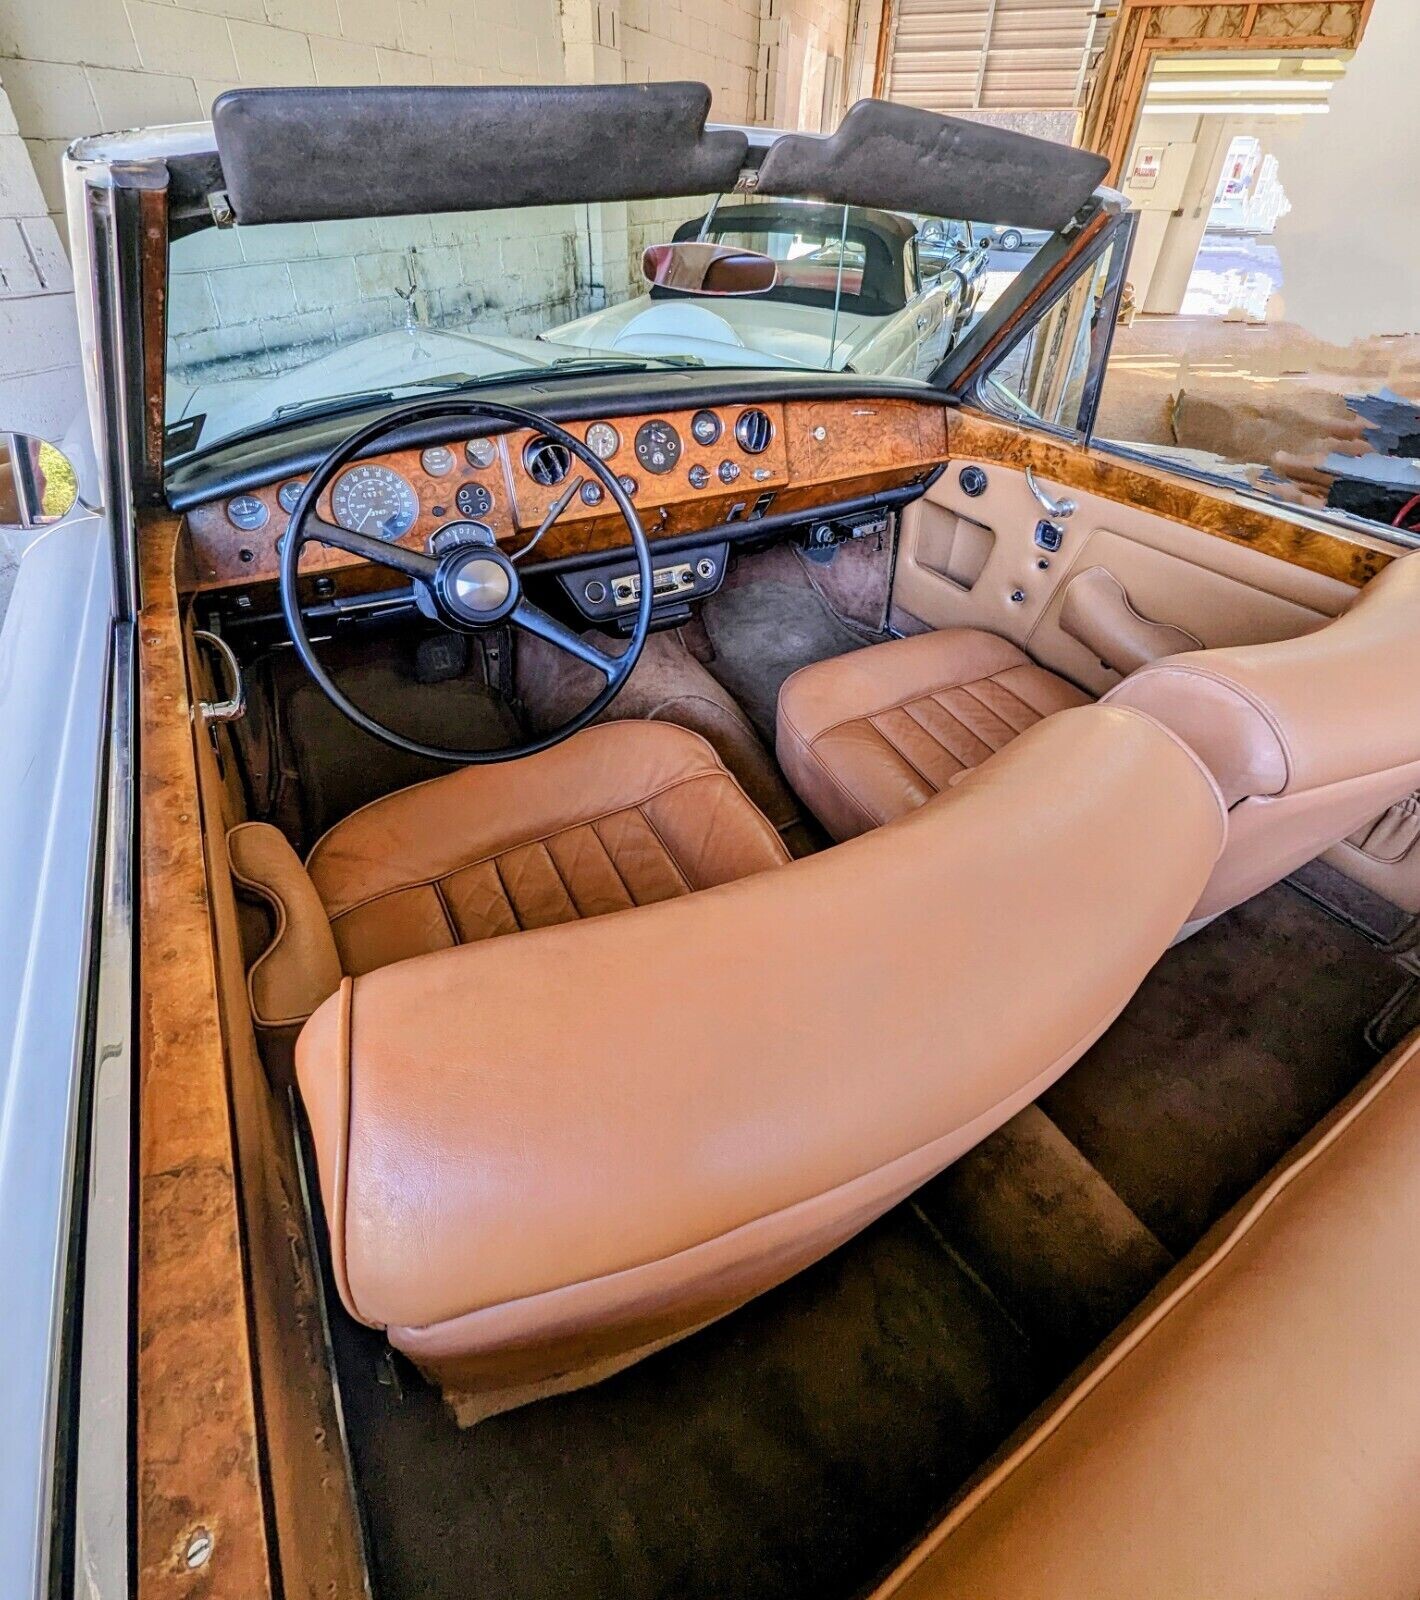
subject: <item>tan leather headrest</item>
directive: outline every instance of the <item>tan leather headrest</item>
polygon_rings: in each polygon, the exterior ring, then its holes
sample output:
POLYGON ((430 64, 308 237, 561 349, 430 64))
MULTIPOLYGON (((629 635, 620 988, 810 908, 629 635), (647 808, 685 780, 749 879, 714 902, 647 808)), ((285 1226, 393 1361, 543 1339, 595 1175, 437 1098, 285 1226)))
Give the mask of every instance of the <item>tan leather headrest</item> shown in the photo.
POLYGON ((1313 632, 1280 642, 1188 652, 1142 667, 1109 692, 1105 702, 1143 710, 1177 732, 1206 761, 1230 806, 1247 797, 1290 794, 1408 765, 1420 759, 1420 554, 1396 559, 1370 582, 1344 614, 1313 632))

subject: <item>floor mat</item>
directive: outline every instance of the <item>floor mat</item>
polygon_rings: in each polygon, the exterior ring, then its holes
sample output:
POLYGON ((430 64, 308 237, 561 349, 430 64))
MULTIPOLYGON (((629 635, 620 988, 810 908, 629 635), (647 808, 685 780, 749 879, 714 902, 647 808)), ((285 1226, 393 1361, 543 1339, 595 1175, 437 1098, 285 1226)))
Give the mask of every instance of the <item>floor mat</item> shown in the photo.
POLYGON ((975 1277, 951 1258, 910 1208, 899 1208, 846 1247, 728 1318, 592 1389, 526 1407, 460 1432, 431 1388, 400 1361, 401 1388, 374 1381, 383 1364, 378 1337, 337 1314, 334 1328, 345 1412, 373 1550, 378 1600, 495 1595, 501 1600, 712 1600, 712 1596, 780 1600, 848 1594, 867 1585, 924 1526, 979 1460, 1037 1404, 1049 1387, 1022 1336, 975 1277))
POLYGON ((1285 883, 1238 907, 1165 955, 1113 1028, 1038 1103, 1166 1247, 1181 1255, 1359 1080, 1378 1057, 1364 1039, 1364 1025, 1399 988, 1404 975, 1382 952, 1285 883))
MULTIPOLYGON (((455 769, 448 764, 405 753, 363 732, 332 704, 285 651, 276 666, 283 714, 283 759, 295 769, 274 819, 307 849, 332 824, 373 799, 455 769)), ((323 647, 322 655, 342 691, 362 710, 411 739, 477 750, 515 744, 519 730, 508 705, 483 684, 476 665, 457 678, 431 684, 417 681, 411 643, 374 638, 360 644, 323 647)))
POLYGON ((715 656, 705 665, 742 707, 764 740, 773 745, 778 693, 783 680, 802 666, 862 647, 868 641, 841 622, 807 583, 786 583, 775 580, 750 583, 726 589, 705 604, 701 617, 715 656))

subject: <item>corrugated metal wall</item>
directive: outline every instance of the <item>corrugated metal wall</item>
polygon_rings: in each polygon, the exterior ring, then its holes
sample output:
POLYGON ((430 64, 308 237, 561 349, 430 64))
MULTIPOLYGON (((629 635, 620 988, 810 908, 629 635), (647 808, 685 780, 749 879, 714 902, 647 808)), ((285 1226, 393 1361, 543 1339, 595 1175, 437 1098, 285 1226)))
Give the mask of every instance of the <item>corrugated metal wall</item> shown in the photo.
POLYGON ((1097 0, 898 0, 893 9, 893 30, 886 89, 888 98, 936 111, 1064 111, 1077 105, 1097 0))

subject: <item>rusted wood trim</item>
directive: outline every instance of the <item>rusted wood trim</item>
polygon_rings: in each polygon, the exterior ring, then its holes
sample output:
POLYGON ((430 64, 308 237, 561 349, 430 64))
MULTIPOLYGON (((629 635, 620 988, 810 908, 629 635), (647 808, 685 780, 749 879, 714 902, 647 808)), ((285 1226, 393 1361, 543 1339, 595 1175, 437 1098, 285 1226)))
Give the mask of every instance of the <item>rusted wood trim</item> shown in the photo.
POLYGON ((1259 32, 1257 28, 1270 26, 1275 8, 1261 0, 1252 0, 1238 11, 1234 32, 1211 36, 1149 34, 1149 14, 1167 9, 1203 12, 1222 8, 1216 0, 1189 4, 1187 0, 1121 0, 1107 57, 1096 76, 1087 111, 1083 143, 1111 159, 1108 183, 1120 185, 1136 131, 1154 57, 1195 52, 1220 53, 1235 50, 1284 52, 1323 49, 1355 49, 1364 35, 1375 0, 1343 0, 1353 8, 1354 26, 1348 35, 1259 32))
POLYGON ((139 617, 139 995, 136 1517, 138 1599, 265 1600, 273 1591, 259 1456, 254 1380, 227 1079, 220 1022, 194 756, 192 719, 174 575, 178 519, 157 514, 141 524, 139 557, 143 604, 139 617))
POLYGON ((952 414, 948 432, 951 460, 984 461, 1022 470, 1028 465, 1049 481, 1143 510, 1359 588, 1391 562, 1395 553, 1380 542, 1339 530, 1321 529, 1285 507, 1272 511, 1243 496, 1196 483, 1162 469, 1122 459, 1098 450, 1047 438, 1041 434, 971 409, 952 414))
POLYGON ((898 0, 883 0, 876 51, 872 95, 876 98, 885 98, 891 57, 893 35, 895 31, 898 12, 898 0))
POLYGON ((160 494, 164 464, 166 393, 166 347, 168 292, 168 191, 147 188, 139 193, 140 252, 139 263, 142 318, 141 330, 144 415, 142 419, 142 488, 160 494))

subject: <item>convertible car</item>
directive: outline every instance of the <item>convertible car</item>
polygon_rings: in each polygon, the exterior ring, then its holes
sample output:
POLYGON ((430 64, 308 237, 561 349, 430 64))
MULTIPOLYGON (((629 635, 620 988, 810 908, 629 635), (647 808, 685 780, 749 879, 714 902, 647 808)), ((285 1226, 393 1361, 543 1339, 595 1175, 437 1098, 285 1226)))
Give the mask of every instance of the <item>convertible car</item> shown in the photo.
POLYGON ((774 263, 774 273, 757 292, 727 296, 683 291, 657 281, 656 267, 665 257, 648 249, 650 294, 602 309, 543 335, 550 340, 599 349, 654 354, 667 349, 697 353, 710 366, 804 366, 887 376, 930 376, 969 322, 980 295, 985 249, 973 246, 967 225, 913 219, 861 206, 753 201, 722 205, 676 228, 672 246, 708 241, 725 248, 756 252, 774 263))
MULTIPOLYGON (((1050 1597, 1413 1596, 1420 1579, 1419 969, 1420 559, 1412 536, 1166 471, 1091 438, 1134 223, 1094 154, 895 105, 860 102, 828 137, 713 127, 703 85, 231 90, 203 125, 80 140, 65 168, 89 395, 84 424, 48 445, 4 434, 6 505, 29 539, 0 644, 7 920, 0 1266, 10 1308, 1 1556, 8 1595, 180 1597, 1050 1597), (1049 233, 1024 269, 924 378, 717 362, 706 345, 545 359, 568 308, 629 295, 648 217, 692 215, 714 193, 771 207, 980 219, 1049 233), (356 380, 352 351, 409 317, 420 330, 507 349, 506 365, 356 380), (300 397, 223 410, 224 383, 300 397)), ((697 235, 661 267, 733 299, 763 293, 766 252, 697 235)))

